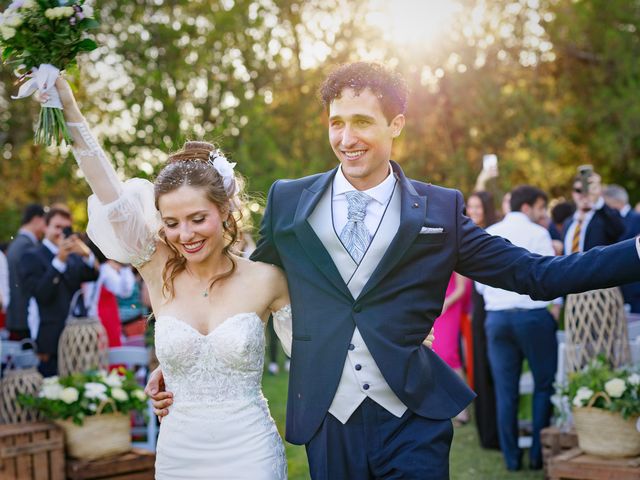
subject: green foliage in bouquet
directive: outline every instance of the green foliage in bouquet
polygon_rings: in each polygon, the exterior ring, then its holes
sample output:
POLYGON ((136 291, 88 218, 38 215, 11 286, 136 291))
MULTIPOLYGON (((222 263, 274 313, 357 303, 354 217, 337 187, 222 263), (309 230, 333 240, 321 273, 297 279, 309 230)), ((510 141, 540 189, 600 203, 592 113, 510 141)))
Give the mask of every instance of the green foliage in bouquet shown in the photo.
POLYGON ((103 370, 79 373, 64 377, 53 377, 45 378, 38 396, 21 395, 18 400, 23 405, 34 408, 42 413, 47 419, 69 419, 81 426, 85 417, 105 413, 121 412, 126 413, 132 410, 145 410, 147 398, 142 388, 136 381, 132 372, 121 367, 108 373, 103 370))
POLYGON ((93 40, 86 37, 85 32, 100 25, 93 17, 94 12, 89 0, 14 0, 0 16, 0 47, 2 51, 1 57, 4 62, 17 68, 18 72, 27 73, 42 64, 50 64, 62 71, 74 63, 77 54, 94 50, 97 46, 93 40))
POLYGON ((605 359, 600 357, 594 360, 582 370, 570 375, 568 384, 564 389, 563 394, 567 396, 572 406, 577 408, 587 406, 591 402, 591 406, 619 413, 626 419, 640 415, 640 375, 628 368, 612 369, 605 359))

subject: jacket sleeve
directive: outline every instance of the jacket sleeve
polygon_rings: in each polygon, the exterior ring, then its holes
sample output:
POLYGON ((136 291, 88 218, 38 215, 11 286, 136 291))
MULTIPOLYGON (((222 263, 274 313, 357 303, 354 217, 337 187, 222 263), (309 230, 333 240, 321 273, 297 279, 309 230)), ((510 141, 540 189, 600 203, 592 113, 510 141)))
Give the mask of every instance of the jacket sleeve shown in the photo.
POLYGON ((574 254, 566 256, 543 256, 531 253, 525 249, 515 246, 503 238, 490 235, 476 225, 463 214, 464 202, 462 195, 457 191, 456 205, 457 217, 456 237, 458 254, 455 270, 461 274, 481 283, 531 296, 534 300, 550 300, 566 294, 610 287, 640 280, 640 261, 634 240, 629 240, 605 247, 595 247, 584 253, 574 254))
POLYGON ((623 219, 617 210, 611 208, 605 204, 601 210, 605 226, 605 230, 604 232, 610 244, 614 243, 620 240, 625 232, 625 227, 623 219))
POLYGON ((50 262, 46 263, 41 259, 36 250, 31 250, 24 253, 19 266, 19 273, 22 287, 26 292, 28 297, 34 296, 36 301, 41 304, 49 304, 55 302, 63 281, 65 281, 64 274, 60 273, 50 262))
POLYGON ((273 212, 275 208, 275 199, 278 180, 271 187, 269 192, 266 206, 259 233, 259 237, 256 248, 251 256, 251 260, 272 264, 282 268, 282 261, 274 241, 272 224, 273 220, 273 212))

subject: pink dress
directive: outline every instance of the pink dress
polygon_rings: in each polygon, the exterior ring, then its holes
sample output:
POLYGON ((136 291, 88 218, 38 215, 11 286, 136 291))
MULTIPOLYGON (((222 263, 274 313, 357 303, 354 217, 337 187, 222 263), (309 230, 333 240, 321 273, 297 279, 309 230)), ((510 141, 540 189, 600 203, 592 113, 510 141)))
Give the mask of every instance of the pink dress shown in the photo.
MULTIPOLYGON (((464 307, 466 295, 463 295, 460 299, 450 306, 446 312, 436 319, 434 326, 434 331, 435 339, 433 343, 433 349, 451 368, 458 369, 462 368, 459 339, 461 326, 461 319, 464 312, 464 307)), ((455 291, 456 285, 455 274, 452 274, 447 287, 446 294, 446 298, 455 291)))

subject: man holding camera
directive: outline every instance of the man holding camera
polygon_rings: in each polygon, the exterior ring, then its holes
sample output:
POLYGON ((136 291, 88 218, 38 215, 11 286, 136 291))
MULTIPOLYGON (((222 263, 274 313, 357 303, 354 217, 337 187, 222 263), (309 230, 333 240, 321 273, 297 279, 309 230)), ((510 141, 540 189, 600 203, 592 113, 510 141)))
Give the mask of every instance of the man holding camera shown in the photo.
POLYGON ((588 166, 581 166, 579 170, 579 174, 574 178, 572 195, 576 208, 575 214, 565 222, 564 231, 564 253, 568 254, 587 251, 596 246, 604 246, 613 244, 619 241, 625 229, 622 219, 617 211, 607 206, 602 195, 601 177, 588 166))
POLYGON ((57 358, 58 342, 71 308, 74 294, 79 290, 82 282, 97 280, 98 272, 94 256, 86 245, 71 231, 72 219, 71 214, 65 209, 54 207, 49 210, 45 217, 46 226, 45 237, 41 245, 26 252, 22 259, 20 271, 21 281, 27 295, 35 298, 38 307, 39 321, 37 332, 31 331, 36 340, 40 361, 39 370, 43 377, 57 375, 57 358))

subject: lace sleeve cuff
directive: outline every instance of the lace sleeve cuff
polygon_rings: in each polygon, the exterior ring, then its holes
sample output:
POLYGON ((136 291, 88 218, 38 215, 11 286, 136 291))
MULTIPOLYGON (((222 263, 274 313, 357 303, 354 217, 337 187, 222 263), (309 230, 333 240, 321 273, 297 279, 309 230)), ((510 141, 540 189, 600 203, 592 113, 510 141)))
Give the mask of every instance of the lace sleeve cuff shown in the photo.
POLYGON ((288 304, 272 314, 274 329, 278 337, 287 356, 291 357, 292 335, 292 314, 291 305, 288 304))

